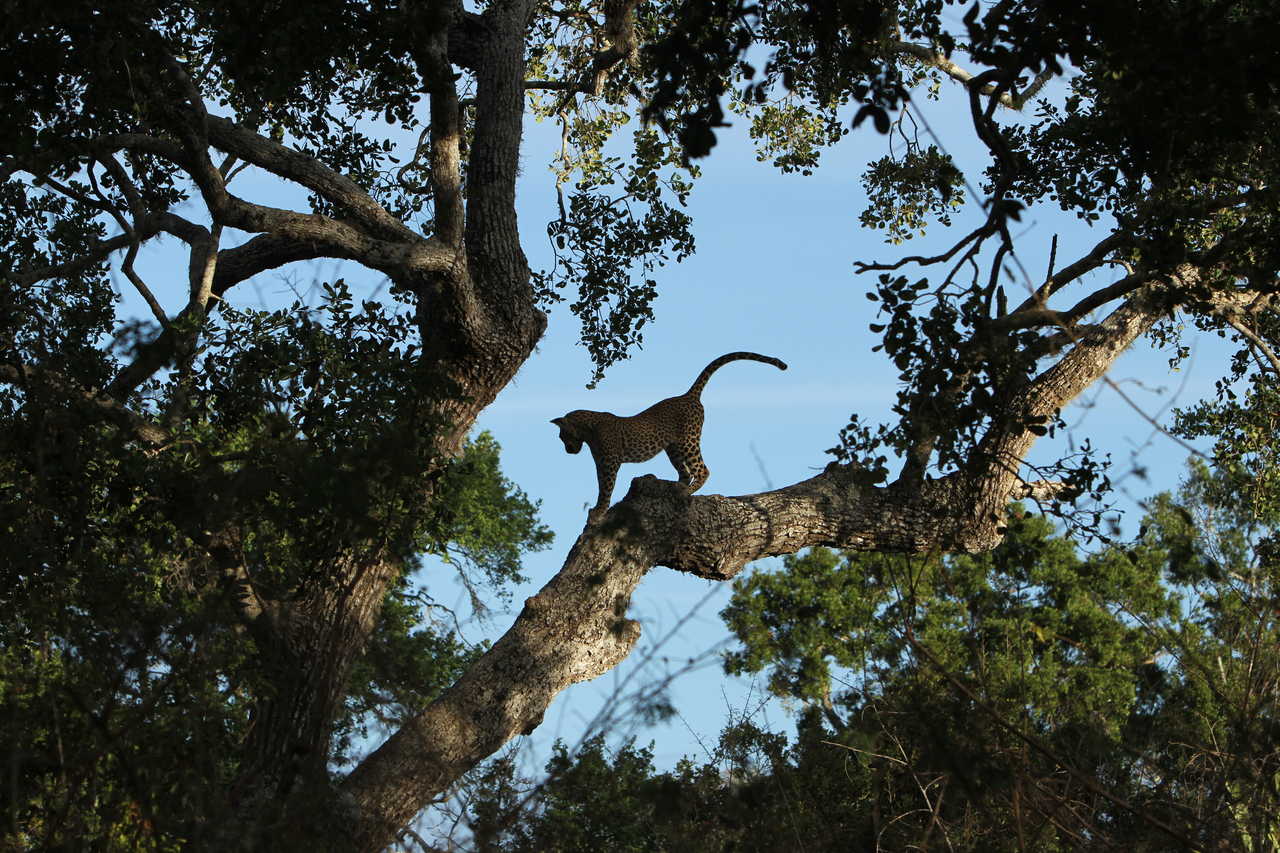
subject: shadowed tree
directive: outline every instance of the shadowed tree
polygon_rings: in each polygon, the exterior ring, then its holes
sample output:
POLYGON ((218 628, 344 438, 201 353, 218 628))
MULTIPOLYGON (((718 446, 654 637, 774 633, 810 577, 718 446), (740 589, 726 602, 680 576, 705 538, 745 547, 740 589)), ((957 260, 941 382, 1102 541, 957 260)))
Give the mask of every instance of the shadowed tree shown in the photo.
POLYGON ((1037 474, 1022 464, 1033 442, 1055 429, 1059 412, 1144 333, 1176 345, 1176 315, 1267 352, 1276 263, 1276 15, 1258 0, 975 4, 949 32, 942 2, 490 2, 325 0, 311 4, 145 1, 84 7, 17 1, 1 23, 0 98, 9 119, 0 133, 0 380, 6 454, 0 492, 9 537, 2 592, 13 604, 4 653, 62 684, 97 675, 95 689, 78 694, 77 779, 65 748, 19 747, 18 763, 42 773, 50 788, 11 799, 11 833, 35 839, 75 813, 89 838, 127 831, 153 842, 384 848, 430 800, 517 733, 533 729, 558 691, 615 667, 640 631, 625 615, 632 589, 654 565, 725 580, 753 559, 815 545, 903 553, 988 551, 1003 538, 1010 499, 1066 502, 1097 485, 1095 460, 1072 457, 1037 474), (874 265, 884 353, 902 372, 896 422, 875 429, 855 419, 823 474, 759 496, 689 496, 678 485, 643 477, 600 524, 586 528, 555 578, 526 604, 511 630, 480 655, 462 655, 437 636, 441 678, 393 715, 395 734, 347 773, 333 770, 350 704, 394 701, 354 681, 416 552, 466 546, 497 579, 510 578, 519 548, 544 543, 528 504, 488 467, 457 470, 473 422, 528 359, 565 287, 599 370, 626 354, 651 316, 655 266, 693 251, 684 201, 728 108, 748 116, 764 157, 801 172, 861 122, 902 135, 894 113, 934 82, 968 102, 972 131, 990 157, 974 191, 950 157, 913 139, 866 174, 874 205, 863 218, 900 238, 980 194, 984 221, 942 254, 874 265), (515 189, 526 116, 558 116, 564 126, 556 267, 533 274, 518 241, 515 189), (1029 204, 1046 201, 1100 224, 1108 233, 1014 294, 1004 276, 1018 258, 1009 223, 1029 204), (242 285, 271 270, 318 258, 344 259, 387 277, 386 298, 356 298, 341 280, 281 311, 249 310, 242 285), (175 740, 204 739, 211 765, 159 776, 135 749, 163 712, 175 740), (134 265, 144 243, 174 240, 189 253, 175 300, 134 265), (1068 76, 1067 94, 1011 122, 1051 78, 1068 76), (245 172, 271 177, 304 203, 267 202, 245 172), (120 313, 110 272, 128 282, 150 316, 120 313), (632 135, 629 157, 606 156, 605 141, 623 129, 632 135), (95 789, 115 791, 113 812, 92 813, 95 789), (186 695, 205 696, 204 712, 164 703, 186 695), (392 136, 418 138, 400 160, 392 136))
POLYGON ((1265 486, 1238 468, 1213 470, 1195 460, 1180 490, 1151 499, 1137 538, 1084 555, 1045 518, 1014 508, 1005 540, 988 554, 938 557, 808 551, 734 582, 734 596, 721 615, 739 643, 723 658, 728 673, 764 673, 769 691, 800 711, 794 740, 731 715, 718 744, 696 762, 688 757, 666 772, 654 769, 651 749, 590 739, 573 753, 559 746, 539 777, 522 779, 509 759, 489 762, 467 804, 471 842, 478 850, 825 850, 1275 850, 1280 844, 1280 749, 1274 736, 1280 717, 1280 617, 1275 608, 1274 516, 1249 497, 1265 486))

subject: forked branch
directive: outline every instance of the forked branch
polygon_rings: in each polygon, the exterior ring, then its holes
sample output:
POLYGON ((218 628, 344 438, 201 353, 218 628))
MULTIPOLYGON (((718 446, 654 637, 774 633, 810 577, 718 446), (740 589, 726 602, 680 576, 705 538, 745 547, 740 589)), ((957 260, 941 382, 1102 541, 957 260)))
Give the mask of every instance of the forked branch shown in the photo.
MULTIPOLYGON (((924 64, 938 69, 956 81, 966 85, 975 78, 973 74, 953 61, 944 54, 931 47, 902 41, 890 44, 890 50, 895 53, 912 56, 924 64)), ((1042 71, 1021 91, 1001 91, 997 97, 1000 105, 1019 112, 1030 99, 1034 98, 1054 75, 1048 68, 1042 71)), ((980 89, 981 94, 989 96, 997 93, 996 87, 988 84, 980 89)))

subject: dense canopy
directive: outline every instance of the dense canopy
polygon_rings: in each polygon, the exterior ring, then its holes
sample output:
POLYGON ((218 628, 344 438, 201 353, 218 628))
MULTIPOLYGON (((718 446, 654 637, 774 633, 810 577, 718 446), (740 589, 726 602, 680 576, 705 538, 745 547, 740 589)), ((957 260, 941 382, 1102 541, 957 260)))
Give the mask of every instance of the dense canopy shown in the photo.
POLYGON ((1179 430, 1218 438, 1220 459, 1244 470, 1256 509, 1274 511, 1273 437, 1280 109, 1280 20, 1264 0, 1005 0, 992 4, 915 0, 603 1, 320 0, 314 3, 136 0, 83 5, 15 0, 0 23, 0 247, 0 482, 3 740, 11 746, 6 841, 22 846, 385 848, 425 806, 518 733, 534 729, 557 692, 613 668, 633 647, 640 627, 624 615, 635 584, 654 565, 725 580, 756 558, 825 545, 854 552, 926 554, 989 552, 1008 534, 1010 501, 1028 500, 1072 518, 1071 499, 1107 485, 1088 452, 1033 471, 1023 464, 1030 447, 1058 427, 1060 411, 1144 334, 1182 355, 1181 334, 1221 332, 1241 345, 1219 399, 1182 414, 1179 430), (872 202, 861 221, 900 241, 972 204, 983 221, 941 254, 865 264, 879 345, 901 374, 894 423, 850 422, 826 471, 808 480, 747 498, 690 494, 649 477, 577 540, 555 576, 491 648, 464 649, 409 578, 422 553, 447 555, 473 582, 501 587, 518 576, 520 553, 549 543, 530 499, 501 475, 495 442, 471 428, 532 353, 554 302, 567 300, 599 371, 627 355, 652 319, 658 267, 693 252, 692 222, 682 208, 731 113, 749 122, 763 161, 803 174, 833 145, 898 143, 863 176, 872 202), (563 124, 554 268, 530 270, 516 228, 522 125, 532 115, 563 124), (275 309, 242 295, 258 275, 327 257, 359 264, 390 282, 378 299, 338 279, 275 309), (1021 271, 1014 226, 1028 205, 1054 204, 1102 229, 1094 245, 1056 246, 1046 275, 1021 271), (970 173, 904 122, 915 99, 960 98, 988 163, 970 173), (151 243, 167 240, 187 257, 166 283, 138 272, 151 243), (352 737, 367 728, 395 733, 350 767, 352 737))

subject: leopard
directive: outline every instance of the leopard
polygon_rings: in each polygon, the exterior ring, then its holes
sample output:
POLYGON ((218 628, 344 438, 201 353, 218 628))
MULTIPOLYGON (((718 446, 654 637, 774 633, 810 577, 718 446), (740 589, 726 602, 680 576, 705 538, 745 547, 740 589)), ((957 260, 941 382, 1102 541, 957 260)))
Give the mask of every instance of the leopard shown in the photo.
POLYGON ((722 366, 737 360, 750 360, 771 364, 782 370, 787 370, 787 363, 774 357, 746 351, 729 353, 714 360, 704 368, 687 391, 680 395, 662 400, 633 416, 625 417, 606 412, 575 410, 550 421, 559 428, 559 436, 569 454, 578 454, 585 443, 595 460, 599 492, 596 504, 588 513, 588 524, 597 523, 608 509, 620 464, 648 461, 663 450, 679 476, 679 481, 691 495, 705 483, 710 473, 701 453, 701 434, 704 421, 704 409, 699 397, 711 377, 722 366))

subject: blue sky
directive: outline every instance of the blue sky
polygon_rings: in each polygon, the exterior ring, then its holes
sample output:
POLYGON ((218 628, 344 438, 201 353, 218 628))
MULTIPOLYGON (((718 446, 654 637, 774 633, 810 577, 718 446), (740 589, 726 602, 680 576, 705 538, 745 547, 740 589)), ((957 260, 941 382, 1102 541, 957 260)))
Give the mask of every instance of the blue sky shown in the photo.
MULTIPOLYGON (((467 641, 497 636, 510 624, 522 601, 550 578, 581 529, 597 488, 590 454, 566 455, 549 420, 577 407, 631 415, 658 400, 684 391, 706 363, 727 351, 752 350, 781 358, 791 366, 785 373, 754 362, 736 362, 717 372, 702 396, 707 412, 702 451, 712 474, 702 493, 742 494, 790 484, 822 470, 838 432, 854 411, 870 422, 889 420, 897 379, 866 326, 875 319, 875 305, 864 297, 875 278, 854 276, 853 262, 935 250, 974 226, 982 214, 971 204, 951 227, 895 248, 857 222, 865 199, 858 181, 867 161, 883 155, 887 142, 866 126, 845 140, 812 176, 784 175, 757 161, 741 123, 722 133, 690 201, 698 247, 693 258, 658 271, 657 321, 645 328, 644 348, 611 369, 595 391, 584 389, 592 371, 575 322, 563 304, 554 309, 547 334, 531 360, 477 423, 499 439, 506 475, 542 504, 542 518, 558 535, 552 548, 526 560, 530 584, 513 596, 513 609, 465 625, 467 641)), ((728 639, 718 615, 730 588, 656 567, 636 591, 630 613, 645 625, 638 651, 613 673, 562 693, 532 738, 531 760, 540 767, 552 737, 575 743, 621 682, 634 687, 663 668, 661 660, 642 668, 647 653, 669 658, 675 668, 728 639)), ((1175 486, 1187 454, 1110 389, 1099 385, 1066 413, 1070 434, 1038 444, 1034 458, 1050 460, 1068 444, 1086 437, 1113 454, 1122 502, 1175 486), (1135 462, 1151 469, 1150 483, 1123 476, 1135 462)), ((637 732, 641 741, 656 740, 656 763, 665 767, 714 743, 729 713, 759 708, 761 685, 722 675, 714 659, 675 682, 671 694, 680 715, 671 722, 637 732)), ((1185 405, 1208 393, 1227 356, 1217 339, 1196 342, 1192 361, 1174 374, 1165 356, 1139 346, 1119 360, 1111 376, 1146 414, 1155 415, 1172 402, 1185 405)), ((559 144, 558 127, 529 124, 519 196, 524 248, 535 270, 552 263, 544 225, 556 214, 552 175, 546 167, 559 144)), ((287 268, 231 291, 231 301, 245 307, 280 306, 316 280, 345 275, 358 298, 381 291, 381 278, 347 263, 287 268)), ((1070 262, 1104 234, 1054 210, 1032 209, 1017 232, 1020 259, 1033 276, 1044 273, 1052 235, 1059 236, 1058 265, 1070 262)), ((976 175, 981 164, 964 116, 946 103, 917 104, 943 145, 976 175)), ((185 299, 171 247, 150 251, 140 268, 168 305, 185 299)), ((445 567, 434 567, 423 580, 432 596, 465 614, 468 600, 445 567)), ((256 201, 304 207, 304 195, 246 177, 236 187, 256 201)), ((620 500, 633 477, 646 473, 675 477, 664 456, 623 468, 613 497, 620 500)), ((756 721, 785 728, 785 710, 771 702, 756 721)), ((146 312, 124 284, 125 301, 139 314, 146 312)), ((947 85, 944 99, 959 103, 957 86, 947 85)), ((245 237, 228 233, 227 245, 245 237)))
MULTIPOLYGON (((527 561, 531 593, 558 569, 595 498, 594 466, 588 454, 564 455, 549 419, 580 407, 628 415, 685 389, 708 360, 742 348, 780 357, 790 365, 786 373, 750 361, 730 364, 716 374, 702 396, 707 412, 702 451, 712 473, 703 493, 742 494, 778 487, 812 476, 831 459, 825 453, 852 411, 871 421, 890 420, 897 375, 881 354, 872 352, 875 305, 864 297, 875 278, 853 275, 854 261, 894 258, 947 244, 980 221, 980 211, 971 204, 949 229, 895 248, 857 222, 865 199, 858 180, 868 160, 883 155, 887 141, 866 127, 846 140, 813 176, 784 175, 757 161, 741 125, 721 134, 690 202, 699 250, 686 262, 660 270, 656 322, 645 329, 644 348, 611 370, 595 391, 583 389, 591 370, 585 351, 576 345, 576 318, 558 308, 538 352, 478 422, 502 443, 504 471, 541 502, 543 519, 557 532, 557 544, 527 561)), ((661 650, 676 666, 728 639, 718 615, 730 588, 655 567, 634 595, 631 614, 646 626, 640 649, 614 673, 565 691, 533 738, 542 756, 544 740, 558 736, 573 744, 621 681, 632 678, 647 645, 679 626, 661 650)), ((1090 440, 1113 455, 1120 502, 1128 504, 1131 531, 1137 520, 1132 501, 1176 485, 1187 454, 1109 387, 1099 385, 1066 412, 1071 434, 1040 442, 1033 457, 1048 462, 1071 441, 1090 440), (1151 467, 1150 483, 1128 474, 1135 464, 1151 467)), ((762 685, 724 676, 714 664, 676 681, 671 693, 680 717, 638 735, 642 743, 655 739, 658 766, 670 766, 685 753, 702 758, 702 744, 713 745, 729 713, 758 707, 762 685)), ((1196 342, 1194 358, 1177 373, 1169 371, 1167 357, 1140 346, 1120 359, 1110 377, 1150 416, 1173 401, 1183 406, 1210 392, 1226 352, 1217 340, 1196 342)), ((1017 234, 1021 261, 1033 275, 1044 274, 1052 235, 1059 237, 1058 265, 1071 261, 1105 234, 1053 209, 1030 210, 1017 234)), ((542 127, 532 127, 526 156, 520 206, 526 250, 534 267, 551 263, 543 227, 555 213, 549 178, 541 174, 542 127)), ((947 151, 978 164, 964 117, 928 101, 920 106, 947 151)), ((613 499, 623 497, 631 478, 646 473, 675 477, 661 455, 650 462, 623 467, 613 499)), ((762 709, 769 725, 787 727, 784 709, 773 703, 762 709)), ((492 618, 490 630, 500 633, 515 615, 492 618)))

